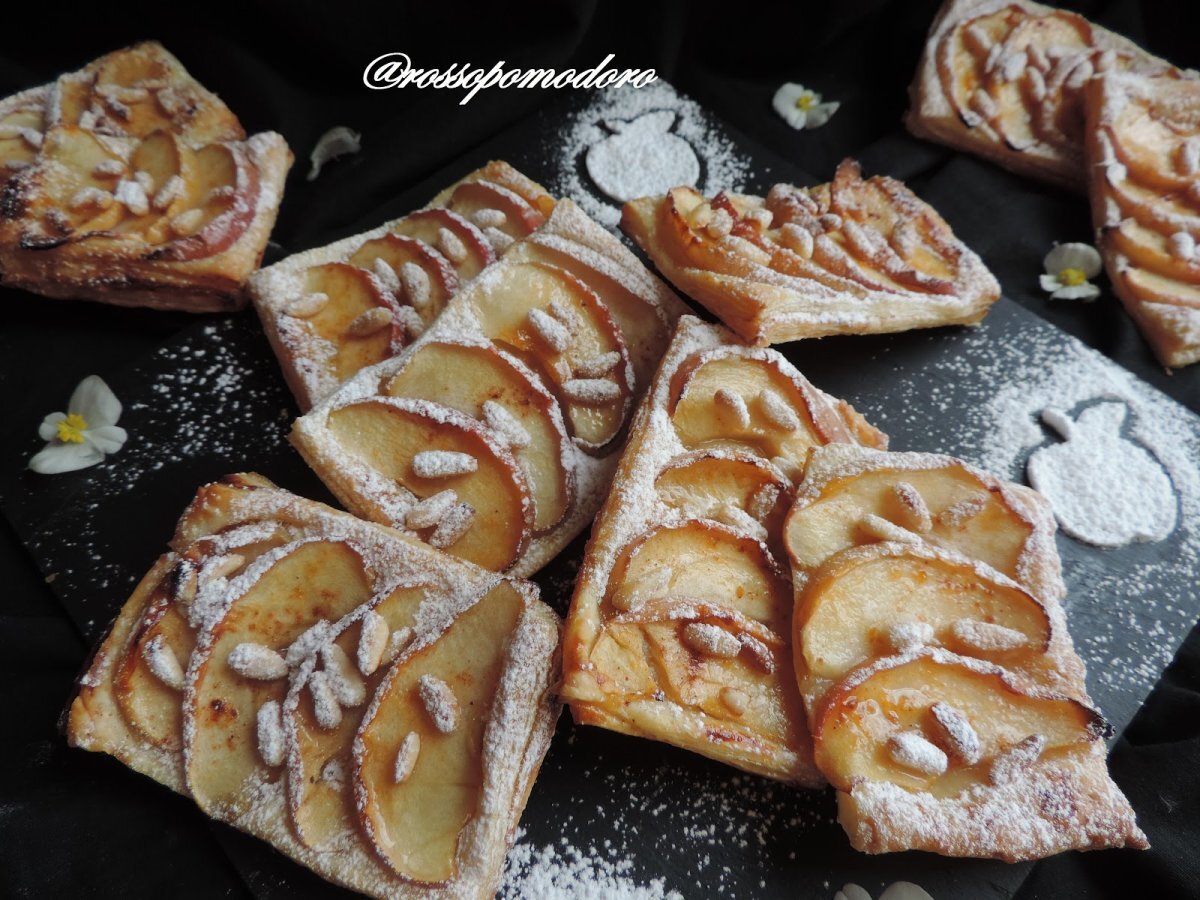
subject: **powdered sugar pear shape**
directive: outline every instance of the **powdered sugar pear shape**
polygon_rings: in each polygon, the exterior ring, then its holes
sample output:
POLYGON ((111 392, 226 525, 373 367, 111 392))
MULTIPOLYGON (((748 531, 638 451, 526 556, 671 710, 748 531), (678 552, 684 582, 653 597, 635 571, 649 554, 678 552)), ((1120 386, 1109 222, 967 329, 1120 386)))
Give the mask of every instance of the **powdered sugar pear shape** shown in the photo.
POLYGON ((645 113, 630 121, 612 120, 603 123, 613 134, 594 144, 587 151, 586 168, 593 182, 607 196, 621 203, 640 197, 665 193, 670 188, 685 185, 695 185, 700 176, 700 164, 694 149, 687 141, 670 131, 677 114, 669 109, 645 113))
POLYGON ((1126 403, 1107 401, 1085 408, 1074 421, 1064 412, 1050 408, 1042 411, 1042 421, 1061 435, 1064 442, 1041 448, 1032 454, 1026 467, 1030 483, 1049 500, 1062 529, 1075 538, 1102 547, 1118 547, 1134 542, 1161 541, 1175 529, 1179 502, 1169 473, 1148 448, 1122 435, 1121 429, 1129 411, 1126 403))

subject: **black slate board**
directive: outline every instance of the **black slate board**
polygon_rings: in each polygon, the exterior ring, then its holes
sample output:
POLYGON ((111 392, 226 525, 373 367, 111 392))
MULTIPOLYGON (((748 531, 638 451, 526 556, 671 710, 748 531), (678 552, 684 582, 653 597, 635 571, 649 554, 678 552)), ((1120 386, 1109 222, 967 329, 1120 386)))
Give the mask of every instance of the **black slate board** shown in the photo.
MULTIPOLYGON (((673 748, 589 728, 576 729, 565 716, 522 821, 525 841, 539 848, 564 841, 593 856, 632 861, 627 877, 644 884, 656 879, 686 896, 829 896, 846 880, 873 891, 894 880, 916 881, 937 898, 1010 897, 1029 868, 911 853, 872 858, 852 852, 835 822, 832 792, 804 792, 746 775, 673 748)), ((197 322, 110 382, 127 407, 121 422, 132 438, 120 454, 95 469, 51 479, 23 473, 3 488, 2 507, 83 633, 98 639, 136 581, 162 550, 173 524, 197 485, 233 470, 255 469, 298 493, 327 501, 328 495, 283 439, 295 410, 252 313, 197 322)), ((988 421, 987 403, 1010 388, 1015 372, 1085 357, 1099 397, 1114 379, 1150 414, 1171 417, 1192 442, 1184 454, 1200 447, 1200 420, 1010 301, 999 302, 982 328, 797 343, 781 348, 817 385, 849 400, 892 436, 892 448, 946 451, 976 459, 999 423, 988 421)), ((1185 520, 1168 540, 1103 552, 1060 536, 1073 634, 1091 670, 1090 687, 1119 732, 1127 725, 1199 613, 1196 520, 1185 520), (1124 584, 1133 592, 1114 603, 1124 584)), ((581 112, 579 98, 569 98, 492 140, 343 231, 320 236, 321 244, 420 205, 441 186, 489 158, 504 158, 550 186, 561 182, 560 162, 547 135, 581 112)), ((254 840, 214 824, 231 859, 260 898, 340 893, 254 840)), ((760 191, 775 180, 817 181, 731 135, 731 142, 752 161, 743 188, 760 191)), ((539 576, 545 599, 564 612, 583 544, 581 537, 539 576)), ((1017 476, 1025 459, 1013 457, 1007 476, 1017 476)))

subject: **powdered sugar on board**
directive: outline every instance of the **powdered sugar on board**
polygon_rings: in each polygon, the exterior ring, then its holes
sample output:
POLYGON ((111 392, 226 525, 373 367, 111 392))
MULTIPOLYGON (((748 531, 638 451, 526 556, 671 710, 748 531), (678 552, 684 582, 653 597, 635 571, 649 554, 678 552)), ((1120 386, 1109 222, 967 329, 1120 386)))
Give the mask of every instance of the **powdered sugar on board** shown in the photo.
POLYGON ((564 123, 556 126, 552 153, 556 174, 546 186, 557 196, 570 196, 591 216, 611 228, 618 224, 623 200, 664 192, 672 187, 690 183, 706 193, 722 189, 740 191, 750 171, 750 162, 712 121, 696 102, 680 95, 668 84, 660 80, 642 89, 594 91, 586 106, 567 115, 564 123))

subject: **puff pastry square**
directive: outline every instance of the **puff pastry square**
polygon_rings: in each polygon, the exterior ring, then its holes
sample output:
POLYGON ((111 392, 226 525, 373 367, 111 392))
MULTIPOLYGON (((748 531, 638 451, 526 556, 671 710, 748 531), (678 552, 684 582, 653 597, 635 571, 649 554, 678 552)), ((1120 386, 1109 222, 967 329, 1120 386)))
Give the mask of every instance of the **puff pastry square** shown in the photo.
POLYGON ((1200 167, 1200 80, 1150 78, 1129 74, 1114 74, 1093 81, 1086 92, 1087 130, 1086 146, 1092 208, 1099 244, 1113 288, 1163 364, 1179 368, 1200 361, 1200 167))
POLYGON ((1082 89, 1098 74, 1126 71, 1179 79, 1184 73, 1123 37, 1093 24, 1079 14, 1022 0, 947 0, 936 16, 910 92, 911 103, 905 122, 911 133, 985 158, 1012 171, 1082 192, 1088 185, 1084 166, 1082 89))
POLYGON ((830 441, 884 447, 887 440, 847 404, 816 389, 775 350, 749 347, 724 329, 685 315, 637 415, 609 497, 596 520, 579 575, 564 636, 564 696, 577 721, 666 742, 763 776, 810 786, 821 785, 791 661, 792 593, 782 546, 782 522, 810 448, 830 441))
POLYGON ((179 522, 171 547, 136 588, 84 674, 67 718, 71 745, 108 754, 195 801, 205 813, 263 839, 328 880, 375 897, 492 897, 499 884, 505 855, 560 713, 550 688, 557 677, 559 622, 531 585, 486 572, 391 531, 279 490, 257 475, 238 475, 202 488, 179 522))
POLYGON ((302 410, 307 411, 361 369, 395 355, 429 328, 453 296, 515 243, 541 226, 554 208, 554 200, 542 187, 502 161, 493 161, 444 189, 425 208, 358 235, 290 257, 253 275, 247 287, 288 383, 302 410))
POLYGON ((634 199, 623 207, 622 228, 633 237, 674 285, 707 308, 746 341, 760 345, 837 334, 881 333, 980 321, 1000 294, 998 283, 975 254, 955 238, 947 222, 899 181, 881 176, 863 179, 858 164, 846 159, 831 183, 808 189, 776 184, 765 199, 722 192, 709 201, 689 187, 675 188, 665 196, 634 199))
POLYGON ((264 133, 247 138, 237 119, 219 99, 196 82, 162 46, 151 41, 116 51, 55 82, 0 101, 0 283, 52 297, 90 299, 114 304, 200 312, 230 310, 243 305, 242 285, 261 259, 277 213, 292 155, 280 134, 264 133))
POLYGON ((1147 845, 1128 803, 1107 773, 1104 737, 1112 733, 1086 693, 1084 665, 1073 649, 1061 603, 1065 592, 1054 542, 1054 520, 1047 501, 1029 488, 1000 482, 958 459, 932 454, 879 452, 850 444, 814 448, 783 532, 796 589, 793 628, 795 671, 812 732, 817 766, 837 790, 839 817, 855 848, 871 853, 919 849, 954 856, 989 857, 1015 861, 1045 857, 1065 850, 1147 845))
POLYGON ((568 200, 559 201, 546 222, 458 292, 421 336, 396 356, 362 370, 292 426, 291 441, 339 499, 359 516, 392 525, 485 568, 527 577, 545 564, 590 522, 608 490, 633 407, 644 392, 684 304, 617 239, 568 200))

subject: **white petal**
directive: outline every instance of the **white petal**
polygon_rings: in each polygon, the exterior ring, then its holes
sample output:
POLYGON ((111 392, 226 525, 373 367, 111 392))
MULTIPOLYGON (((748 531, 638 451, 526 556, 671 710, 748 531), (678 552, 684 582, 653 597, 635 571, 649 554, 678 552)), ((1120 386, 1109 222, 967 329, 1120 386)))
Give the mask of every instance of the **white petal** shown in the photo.
POLYGON ((1090 245, 1082 243, 1068 243, 1055 246, 1044 259, 1044 266, 1047 273, 1056 274, 1067 268, 1081 269, 1087 279, 1093 278, 1101 272, 1102 264, 1100 255, 1096 249, 1090 245))
POLYGON ((112 454, 119 451, 127 439, 127 433, 125 429, 114 425, 108 425, 85 430, 84 435, 84 441, 105 454, 112 454))
POLYGON ((1092 300, 1099 296, 1101 292, 1097 286, 1089 283, 1085 283, 1080 285, 1063 287, 1056 291, 1051 296, 1052 299, 1071 299, 1092 300))
POLYGON ((1040 285, 1043 290, 1050 292, 1056 291, 1063 286, 1055 274, 1042 274, 1039 278, 1040 285))
POLYGON ((104 454, 95 448, 85 443, 81 444, 67 443, 69 444, 49 444, 31 459, 29 465, 30 469, 41 474, 54 474, 73 471, 88 467, 99 462, 104 458, 104 454))
POLYGON ((60 412, 57 412, 47 415, 39 426, 38 431, 39 437, 45 441, 52 441, 56 439, 57 435, 57 424, 66 418, 66 413, 60 412))
POLYGON ((86 421, 89 428, 104 425, 115 425, 119 418, 122 410, 120 402, 102 379, 98 376, 92 375, 83 379, 72 394, 67 412, 81 415, 86 421))
POLYGON ((798 83, 785 83, 778 88, 773 97, 772 103, 775 110, 782 115, 786 115, 787 109, 795 107, 797 100, 808 90, 798 83))
POLYGON ((806 126, 808 128, 815 128, 824 125, 832 116, 840 106, 840 102, 831 102, 827 103, 821 103, 809 108, 807 116, 808 120, 806 126))

